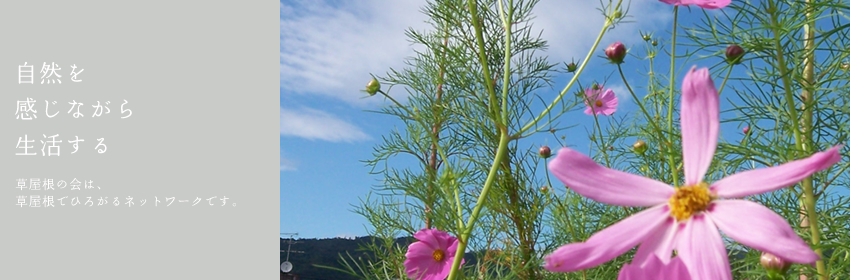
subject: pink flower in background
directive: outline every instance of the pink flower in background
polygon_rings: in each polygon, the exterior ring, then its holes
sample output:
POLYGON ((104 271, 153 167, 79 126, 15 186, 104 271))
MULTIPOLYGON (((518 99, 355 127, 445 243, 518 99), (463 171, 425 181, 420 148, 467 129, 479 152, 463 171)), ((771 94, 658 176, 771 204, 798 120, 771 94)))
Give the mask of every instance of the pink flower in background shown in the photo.
POLYGON ((585 90, 586 99, 585 100, 585 104, 587 107, 584 113, 590 115, 599 114, 610 115, 617 111, 618 99, 611 89, 603 89, 603 87, 595 84, 593 87, 585 90))
POLYGON ((613 205, 649 208, 616 223, 592 236, 584 242, 564 245, 545 257, 545 268, 551 271, 568 272, 595 267, 620 255, 640 244, 631 264, 643 266, 652 255, 657 255, 664 264, 669 263, 674 249, 694 280, 732 280, 725 246, 718 230, 722 230, 728 237, 755 249, 773 254, 793 263, 812 263, 819 259, 818 255, 797 235, 784 218, 760 204, 746 200, 734 199, 768 192, 791 186, 814 173, 826 169, 841 160, 839 145, 806 158, 771 167, 740 172, 710 184, 703 181, 715 152, 719 130, 719 97, 706 67, 695 71, 695 67, 688 72, 683 81, 680 113, 685 186, 675 188, 662 182, 601 166, 585 155, 568 148, 562 148, 551 162, 548 169, 571 190, 596 201, 613 205))
MULTIPOLYGON (((442 280, 446 278, 450 272, 457 248, 458 240, 454 237, 445 232, 435 229, 422 229, 413 235, 418 241, 409 245, 404 265, 409 278, 420 280, 442 280)), ((461 260, 462 265, 465 260, 461 260)))
POLYGON ((618 276, 617 280, 692 280, 681 258, 676 257, 672 258, 667 265, 656 256, 652 254, 646 262, 644 266, 629 264, 624 264, 618 276))
POLYGON ((731 2, 731 0, 658 0, 668 4, 672 4, 677 6, 681 6, 696 5, 702 8, 709 9, 719 9, 728 6, 731 2))

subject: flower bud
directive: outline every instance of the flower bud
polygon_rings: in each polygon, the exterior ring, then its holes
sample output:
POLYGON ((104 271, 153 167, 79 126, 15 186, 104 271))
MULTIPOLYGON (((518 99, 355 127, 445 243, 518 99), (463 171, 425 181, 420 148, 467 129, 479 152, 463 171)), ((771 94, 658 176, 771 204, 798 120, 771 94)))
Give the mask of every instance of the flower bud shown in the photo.
POLYGON ((766 9, 765 8, 765 12, 768 14, 772 14, 776 13, 777 10, 775 6, 771 5, 766 9))
POLYGON ((367 83, 365 91, 370 95, 374 95, 379 91, 380 91, 381 86, 378 80, 374 78, 372 80, 367 83))
POLYGON ((622 63, 626 55, 626 49, 624 45, 618 41, 610 45, 605 49, 605 53, 611 62, 618 64, 622 63))
POLYGON ((749 134, 750 130, 749 126, 745 126, 743 129, 743 133, 745 134, 749 134))
POLYGON ((642 140, 637 140, 633 145, 634 151, 639 154, 644 154, 647 149, 646 142, 642 140))
POLYGON ((651 45, 653 46, 657 46, 658 44, 657 40, 652 40, 651 45))
POLYGON ((613 17, 616 19, 621 18, 623 16, 622 11, 618 9, 614 12, 613 17))
POLYGON ((609 146, 608 149, 609 151, 613 151, 614 149, 614 147, 613 146, 609 146))
POLYGON ((745 50, 739 46, 734 44, 729 46, 728 46, 725 53, 726 55, 726 59, 729 64, 740 64, 742 58, 745 53, 745 50))
POLYGON ((572 63, 567 64, 567 71, 571 73, 575 72, 577 70, 577 66, 574 62, 570 62, 572 63))
POLYGON ((544 193, 548 192, 548 186, 542 186, 540 189, 541 192, 544 193))
POLYGON ((547 146, 541 146, 539 150, 539 156, 543 158, 549 158, 551 155, 551 149, 547 146))
POLYGON ((760 259, 760 264, 767 270, 768 274, 776 278, 776 276, 780 276, 785 274, 790 267, 791 263, 784 260, 772 254, 766 252, 762 252, 760 259))
POLYGON ((644 41, 648 41, 647 42, 651 40, 651 35, 647 34, 643 35, 642 34, 642 38, 644 41))

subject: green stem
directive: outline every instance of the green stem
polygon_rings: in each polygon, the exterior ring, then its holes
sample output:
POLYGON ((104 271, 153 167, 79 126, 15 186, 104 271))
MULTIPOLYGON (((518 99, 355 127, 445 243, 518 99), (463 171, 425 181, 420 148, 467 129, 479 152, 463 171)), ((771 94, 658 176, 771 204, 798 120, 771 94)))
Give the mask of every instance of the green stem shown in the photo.
MULTIPOLYGON (((812 13, 809 10, 806 14, 807 23, 804 26, 805 55, 804 68, 804 82, 802 96, 804 105, 803 118, 804 139, 803 148, 807 154, 813 149, 809 143, 812 143, 813 107, 815 97, 813 92, 814 82, 814 54, 815 48, 814 35, 814 22, 812 13)), ((802 184, 804 191, 806 210, 810 226, 812 244, 816 247, 815 251, 820 257, 816 264, 820 280, 826 280, 830 279, 829 274, 824 259, 822 249, 818 246, 821 239, 816 204, 817 197, 814 194, 813 177, 809 176, 803 180, 802 184)), ((812 6, 812 0, 806 0, 806 7, 812 6)))
MULTIPOLYGON (((622 70, 621 66, 619 64, 617 65, 620 76, 631 95, 647 119, 653 126, 658 135, 659 139, 663 139, 662 131, 658 125, 651 117, 648 112, 645 108, 640 100, 634 92, 627 81, 622 70)), ((669 157, 671 165, 673 160, 672 155, 669 157)))
MULTIPOLYGON (((656 49, 653 48, 650 52, 649 59, 649 73, 648 82, 649 96, 652 96, 654 100, 653 104, 655 105, 655 112, 654 110, 655 115, 652 121, 658 120, 658 115, 661 111, 661 102, 659 102, 659 94, 658 94, 655 86, 656 84, 654 61, 656 49)), ((648 49, 652 45, 648 43, 647 45, 648 49)), ((656 123, 656 127, 658 126, 656 123)), ((661 129, 655 128, 659 130, 661 129)))
POLYGON ((464 227, 463 220, 463 215, 461 203, 459 195, 459 188, 454 188, 455 197, 458 217, 457 218, 457 225, 460 230, 464 227))
POLYGON ((607 152, 607 147, 606 147, 601 127, 598 120, 598 114, 597 116, 593 105, 591 105, 591 108, 593 115, 595 123, 596 129, 598 131, 599 137, 599 142, 600 146, 599 147, 603 155, 606 164, 606 168, 607 167, 611 168, 607 152))
MULTIPOLYGON (((521 128, 515 135, 518 137, 522 135, 526 131, 530 129, 551 111, 554 107, 565 95, 572 86, 577 80, 590 60, 604 35, 613 22, 613 13, 610 12, 601 30, 585 58, 571 79, 565 87, 554 100, 544 111, 533 120, 521 128)), ((619 7, 622 0, 620 0, 617 6, 619 7)))
MULTIPOLYGON (((498 112, 497 101, 493 82, 491 76, 488 63, 486 57, 483 34, 481 24, 478 19, 477 3, 476 0, 469 0, 468 4, 475 32, 476 40, 478 47, 478 57, 482 66, 484 85, 487 90, 489 98, 489 102, 488 107, 493 119, 496 124, 500 124, 502 123, 500 115, 498 112)), ((503 75, 507 75, 507 73, 503 73, 503 75)))
MULTIPOLYGON (((778 20, 777 10, 773 1, 770 1, 768 10, 771 11, 771 26, 774 37, 774 47, 776 51, 777 67, 779 69, 782 80, 791 121, 795 143, 798 152, 807 152, 807 145, 803 145, 803 137, 798 124, 798 117, 793 94, 791 90, 791 81, 789 77, 789 72, 784 57, 784 51, 781 44, 780 26, 778 20)), ((820 242, 820 233, 817 213, 816 212, 816 199, 814 195, 812 176, 806 178, 802 181, 803 195, 803 201, 806 214, 806 219, 810 229, 812 246, 817 246, 820 242)), ((806 37, 805 40, 806 56, 804 74, 808 84, 807 86, 811 86, 813 79, 814 65, 813 67, 814 43, 812 22, 805 24, 806 37)), ((821 257, 816 263, 816 265, 820 280, 828 280, 829 278, 823 258, 822 250, 816 247, 815 252, 821 257)), ((803 120, 803 125, 807 135, 811 133, 812 118, 807 115, 803 120)), ((803 90, 804 97, 812 98, 807 90, 803 90)), ((809 106, 809 113, 812 111, 809 106)), ((807 4, 811 3, 807 0, 807 4)), ((807 17, 811 15, 807 13, 807 17)))
POLYGON ((728 68, 728 70, 723 80, 719 89, 718 90, 718 94, 719 96, 725 87, 726 83, 729 78, 733 68, 733 66, 731 63, 728 68))
MULTIPOLYGON (((551 183, 549 174, 548 170, 548 161, 544 161, 544 167, 546 171, 546 177, 547 183, 550 189, 550 191, 556 199, 555 200, 558 204, 559 208, 563 210, 566 215, 569 215, 569 212, 558 197, 554 193, 554 191, 552 183, 551 183)), ((569 231, 571 235, 570 236, 571 240, 576 237, 576 235, 572 225, 573 220, 568 217, 567 218, 567 226, 569 231)))
MULTIPOLYGON (((663 134, 660 128, 651 117, 648 112, 643 105, 641 101, 634 92, 627 81, 621 67, 618 63, 618 71, 623 81, 631 95, 645 116, 648 122, 652 124, 656 131, 660 142, 663 138, 663 134)), ((667 156, 668 164, 670 165, 674 175, 673 184, 675 187, 677 180, 676 176, 678 167, 676 169, 674 158, 672 153, 668 151, 667 156)))
POLYGON ((502 1, 498 1, 499 11, 506 34, 505 45, 503 76, 502 97, 502 118, 504 123, 508 123, 508 110, 507 101, 509 89, 511 73, 510 70, 511 48, 512 37, 512 25, 510 21, 513 17, 513 6, 511 0, 509 4, 508 16, 505 18, 502 1))
POLYGON ((498 149, 481 192, 470 216, 466 226, 460 236, 454 260, 453 261, 450 273, 447 280, 452 280, 456 279, 459 273, 460 263, 465 252, 466 247, 473 228, 478 217, 486 201, 487 195, 490 189, 494 184, 499 167, 507 154, 508 146, 510 139, 506 128, 502 127, 500 130, 500 139, 498 149))
MULTIPOLYGON (((418 116, 418 115, 401 104, 393 98, 387 93, 379 90, 378 92, 382 94, 386 98, 392 101, 397 107, 402 109, 406 111, 412 118, 425 128, 427 129, 429 127, 418 116)), ((446 165, 445 169, 451 176, 452 169, 448 160, 448 158, 445 152, 440 145, 435 145, 433 146, 442 159, 442 162, 446 165)), ((458 189, 456 187, 454 188, 456 203, 457 201, 458 218, 457 222, 459 229, 463 229, 462 212, 462 208, 460 204, 458 189)), ((428 133, 433 142, 431 143, 438 143, 438 136, 434 133, 428 133)), ((455 183, 453 186, 457 186, 455 183)))
MULTIPOLYGON (((380 90, 378 92, 382 94, 386 98, 393 102, 397 107, 403 110, 409 114, 413 120, 419 123, 426 131, 429 127, 422 119, 418 117, 418 114, 404 106, 392 97, 387 93, 380 90)), ((446 169, 449 173, 452 170, 446 154, 442 147, 438 144, 436 147, 438 153, 442 159, 442 163, 446 165, 446 169)), ((438 143, 438 139, 436 135, 432 133, 429 133, 430 138, 434 143, 438 143)))
MULTIPOLYGON (((776 51, 777 67, 779 70, 785 92, 786 103, 789 111, 795 141, 795 145, 798 151, 803 151, 801 134, 798 125, 798 117, 793 95, 791 91, 791 81, 789 77, 789 74, 784 57, 784 51, 781 44, 781 37, 776 13, 775 12, 775 8, 771 9, 774 11, 771 15, 771 28, 773 29, 774 41, 774 47, 776 51)), ((773 7, 773 1, 771 1, 769 6, 773 7)))
POLYGON ((673 132, 673 107, 675 87, 675 70, 676 50, 675 52, 677 34, 678 6, 674 6, 673 12, 674 14, 673 26, 671 44, 671 57, 669 79, 669 91, 668 112, 667 119, 670 138, 665 146, 667 150, 668 162, 671 168, 672 180, 672 185, 674 186, 678 185, 678 171, 675 167, 672 152, 672 146, 674 134, 673 132))

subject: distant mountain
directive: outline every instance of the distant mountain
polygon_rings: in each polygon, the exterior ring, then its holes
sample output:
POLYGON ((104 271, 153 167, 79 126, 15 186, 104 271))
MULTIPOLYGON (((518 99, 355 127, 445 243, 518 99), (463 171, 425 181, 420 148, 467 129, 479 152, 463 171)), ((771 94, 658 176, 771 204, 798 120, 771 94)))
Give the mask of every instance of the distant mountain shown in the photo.
MULTIPOLYGON (((347 257, 346 252, 354 257, 363 256, 373 257, 373 255, 363 251, 358 251, 359 248, 373 242, 380 243, 376 237, 367 236, 350 239, 340 238, 318 239, 296 239, 291 246, 291 252, 289 258, 289 262, 294 266, 290 274, 297 275, 299 280, 354 280, 358 278, 343 273, 328 269, 316 267, 314 265, 321 265, 335 267, 341 267, 340 262, 340 254, 347 257)), ((284 262, 286 258, 286 251, 289 244, 289 239, 280 238, 280 250, 282 250, 280 257, 280 263, 284 262)), ((405 248, 416 239, 408 238, 399 238, 395 242, 405 248)))

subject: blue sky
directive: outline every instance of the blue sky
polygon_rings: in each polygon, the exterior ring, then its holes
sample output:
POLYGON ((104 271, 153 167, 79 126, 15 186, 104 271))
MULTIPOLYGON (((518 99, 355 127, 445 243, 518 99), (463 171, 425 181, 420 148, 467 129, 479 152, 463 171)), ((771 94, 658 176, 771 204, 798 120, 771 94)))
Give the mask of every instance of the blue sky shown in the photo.
MULTIPOLYGON (((419 10, 424 1, 390 1, 369 0, 353 2, 341 1, 281 1, 280 154, 280 232, 298 232, 300 237, 317 238, 363 236, 367 234, 366 220, 350 211, 382 177, 370 175, 369 170, 361 161, 371 158, 372 149, 397 122, 388 116, 366 112, 386 105, 381 98, 363 98, 365 93, 360 92, 370 78, 370 73, 382 75, 391 68, 403 68, 404 58, 413 55, 415 46, 410 46, 403 31, 410 27, 420 30, 427 29, 426 18, 419 10)), ((550 49, 545 53, 552 62, 569 61, 583 57, 599 30, 603 19, 597 9, 598 1, 571 1, 569 9, 557 1, 541 1, 535 9, 534 29, 543 30, 543 38, 549 41, 550 49)), ((642 41, 637 31, 650 31, 664 40, 672 22, 672 7, 657 1, 640 0, 631 2, 631 22, 617 27, 604 38, 596 54, 601 55, 605 46, 618 40, 630 47, 642 48, 642 41)), ((621 99, 618 115, 637 113, 637 109, 617 76, 612 76, 616 68, 595 56, 581 80, 584 84, 611 76, 611 82, 605 85, 613 89, 621 99)), ((581 136, 568 142, 585 151, 588 144, 585 135, 593 119, 576 110, 562 117, 579 119, 579 126, 569 131, 581 136)), ((638 72, 646 72, 633 58, 628 58, 624 68, 633 87, 646 84, 638 72)), ((554 98, 570 76, 559 76, 554 87, 539 91, 540 96, 554 98)), ((557 144, 553 138, 543 135, 529 138, 528 143, 548 144, 556 151, 557 144)), ((736 124, 725 124, 720 137, 740 137, 736 124)), ((714 66, 719 60, 697 62, 700 67, 714 66)), ((680 15, 680 23, 689 21, 685 8, 680 15)), ((666 65, 667 56, 661 55, 659 65, 666 65)), ((640 97, 646 93, 638 86, 636 92, 640 97)), ((718 86, 722 77, 714 77, 718 86)), ((679 47, 679 54, 686 49, 679 47)), ((394 95, 404 91, 396 90, 394 95)))

